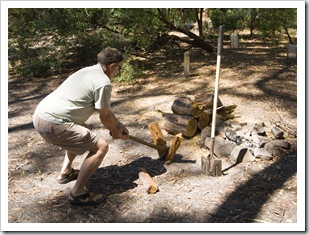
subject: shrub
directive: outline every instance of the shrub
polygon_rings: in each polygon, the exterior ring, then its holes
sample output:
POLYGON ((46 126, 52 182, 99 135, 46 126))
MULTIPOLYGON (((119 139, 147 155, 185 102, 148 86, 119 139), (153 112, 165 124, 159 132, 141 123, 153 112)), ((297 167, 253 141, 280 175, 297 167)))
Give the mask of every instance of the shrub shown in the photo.
POLYGON ((128 59, 124 64, 121 70, 121 73, 116 77, 114 81, 117 83, 123 82, 127 83, 134 82, 137 77, 141 75, 141 73, 137 66, 134 65, 132 59, 128 59))

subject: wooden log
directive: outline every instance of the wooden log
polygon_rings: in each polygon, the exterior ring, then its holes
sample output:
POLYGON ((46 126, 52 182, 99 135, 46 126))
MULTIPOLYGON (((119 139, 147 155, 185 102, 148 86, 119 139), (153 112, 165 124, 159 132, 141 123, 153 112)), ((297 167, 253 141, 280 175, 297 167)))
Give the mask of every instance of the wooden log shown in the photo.
POLYGON ((165 113, 163 114, 164 122, 164 129, 169 133, 175 135, 182 132, 182 136, 190 138, 191 137, 196 133, 197 129, 197 121, 194 117, 186 115, 182 115, 165 113))
MULTIPOLYGON (((165 142, 163 134, 160 128, 158 123, 157 122, 153 122, 149 124, 148 127, 150 131, 155 145, 163 146, 166 147, 166 140, 165 142)), ((158 153, 160 157, 167 152, 163 149, 162 150, 158 150, 158 153)))
POLYGON ((157 185, 152 179, 148 173, 147 173, 145 169, 140 169, 139 176, 139 178, 142 182, 144 186, 147 190, 148 195, 149 194, 153 194, 160 190, 159 189, 157 185))
MULTIPOLYGON (((199 103, 199 105, 204 107, 204 109, 213 109, 213 99, 214 95, 213 92, 207 92, 195 96, 194 101, 195 103, 199 103)), ((217 103, 217 107, 219 107, 223 106, 223 104, 219 97, 218 98, 217 103)))
POLYGON ((182 135, 183 134, 179 133, 175 135, 171 144, 169 148, 168 154, 167 154, 165 159, 166 163, 167 161, 171 162, 173 159, 177 150, 179 147, 183 138, 182 139, 182 135))
POLYGON ((236 117, 232 114, 237 106, 238 105, 230 105, 228 106, 222 106, 217 108, 217 118, 224 121, 226 120, 235 118, 236 117))
POLYGON ((179 98, 175 99, 172 105, 171 109, 174 114, 185 115, 190 115, 194 117, 194 118, 198 118, 199 116, 202 112, 204 108, 204 107, 203 103, 202 105, 198 103, 194 102, 188 97, 177 97, 179 98))
POLYGON ((192 104, 192 108, 191 113, 194 118, 199 118, 199 117, 202 113, 204 111, 205 107, 204 105, 196 102, 193 102, 192 104))
POLYGON ((222 106, 217 108, 217 113, 223 115, 227 115, 233 113, 237 106, 238 105, 230 105, 228 106, 222 106))
POLYGON ((210 109, 203 111, 198 119, 197 125, 199 130, 203 130, 206 126, 209 126, 211 122, 211 118, 212 112, 210 109))

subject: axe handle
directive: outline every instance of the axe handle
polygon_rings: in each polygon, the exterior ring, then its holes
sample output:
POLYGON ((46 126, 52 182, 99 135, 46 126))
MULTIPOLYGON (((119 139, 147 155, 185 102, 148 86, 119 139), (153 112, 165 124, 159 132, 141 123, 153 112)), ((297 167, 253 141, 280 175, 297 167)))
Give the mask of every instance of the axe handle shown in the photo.
MULTIPOLYGON (((155 144, 149 143, 137 137, 130 135, 129 134, 129 139, 133 140, 134 141, 147 146, 158 150, 162 150, 166 151, 168 148, 169 147, 156 145, 155 144)), ((110 132, 109 133, 112 137, 112 133, 110 132)))
POLYGON ((141 139, 134 136, 129 135, 129 139, 133 140, 134 141, 147 146, 158 150, 166 150, 169 149, 165 146, 160 146, 153 144, 147 142, 141 139))

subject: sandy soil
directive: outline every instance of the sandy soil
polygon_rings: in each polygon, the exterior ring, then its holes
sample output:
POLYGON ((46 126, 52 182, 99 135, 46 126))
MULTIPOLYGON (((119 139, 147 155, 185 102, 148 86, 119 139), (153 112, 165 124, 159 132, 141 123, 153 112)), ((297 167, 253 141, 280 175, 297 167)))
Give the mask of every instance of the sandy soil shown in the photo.
MULTIPOLYGON (((200 136, 199 132, 191 139, 184 139, 172 163, 167 165, 161 163, 156 150, 131 141, 113 140, 106 129, 100 125, 98 115, 93 115, 88 122, 91 128, 105 138, 110 146, 110 150, 98 170, 91 179, 88 186, 91 190, 104 193, 108 200, 99 206, 84 208, 71 206, 67 201, 70 188, 75 182, 64 185, 57 184, 56 177, 61 167, 64 151, 58 148, 45 143, 35 131, 31 123, 32 114, 39 101, 62 82, 69 72, 49 78, 35 79, 24 81, 14 78, 9 79, 8 190, 8 223, 182 223, 297 223, 297 156, 296 138, 285 129, 285 137, 292 144, 291 152, 282 156, 276 156, 271 160, 261 160, 249 163, 242 163, 232 167, 228 159, 223 159, 222 168, 227 169, 222 177, 212 177, 201 174, 201 156, 205 154, 205 150, 199 146, 200 136), (159 187, 157 194, 147 194, 138 176, 138 167, 144 167, 159 187)), ((274 122, 279 121, 291 129, 296 128, 297 108, 296 61, 287 59, 285 48, 275 50, 263 44, 246 43, 239 50, 233 50, 225 43, 221 63, 220 98, 225 105, 237 104, 235 120, 242 122, 263 122, 268 126, 272 126, 274 122)), ((112 99, 112 109, 122 122, 126 124, 132 135, 138 136, 149 142, 152 141, 147 125, 156 120, 162 128, 162 117, 160 112, 171 112, 171 106, 176 97, 183 96, 193 97, 197 94, 213 89, 216 69, 216 55, 203 52, 195 48, 191 48, 191 74, 189 78, 183 77, 182 54, 178 51, 169 54, 162 50, 145 57, 136 58, 139 65, 143 70, 143 75, 133 84, 115 84, 112 99)), ((85 155, 77 157, 74 167, 78 168, 84 159, 85 155)), ((162 130, 168 144, 172 140, 173 136, 162 130)))

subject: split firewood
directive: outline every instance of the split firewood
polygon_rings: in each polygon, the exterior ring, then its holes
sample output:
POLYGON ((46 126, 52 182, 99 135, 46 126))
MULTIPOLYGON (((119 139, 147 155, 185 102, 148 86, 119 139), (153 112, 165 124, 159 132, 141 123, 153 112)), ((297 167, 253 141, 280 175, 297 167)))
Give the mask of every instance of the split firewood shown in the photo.
MULTIPOLYGON (((213 92, 207 92, 195 96, 194 102, 198 103, 204 107, 204 109, 213 109, 213 100, 214 96, 213 92)), ((223 104, 219 97, 218 96, 217 103, 217 107, 219 107, 223 106, 223 104)))
MULTIPOLYGON (((163 134, 160 128, 158 123, 157 122, 153 122, 149 124, 148 127, 150 131, 155 145, 166 147, 166 140, 165 142, 163 134)), ((158 150, 159 156, 161 156, 166 152, 163 148, 162 150, 158 150)))
POLYGON ((166 155, 165 162, 171 162, 173 159, 177 150, 179 147, 183 138, 182 139, 182 135, 183 134, 179 133, 175 135, 171 144, 168 151, 168 154, 166 155))
POLYGON ((183 137, 191 137, 196 133, 197 129, 197 121, 194 117, 186 115, 182 115, 165 113, 163 114, 164 122, 164 129, 169 133, 175 135, 181 132, 183 137))
POLYGON ((236 105, 231 105, 227 106, 221 106, 217 108, 217 118, 224 121, 226 120, 235 118, 234 114, 232 114, 236 108, 238 106, 236 105))
POLYGON ((238 105, 229 105, 227 106, 221 106, 217 108, 217 114, 226 115, 230 114, 234 112, 237 106, 238 105))
POLYGON ((149 194, 153 194, 160 190, 159 189, 157 185, 152 179, 148 173, 147 173, 145 169, 140 169, 139 176, 139 178, 142 182, 145 187, 146 189, 147 187, 147 193, 149 194))

